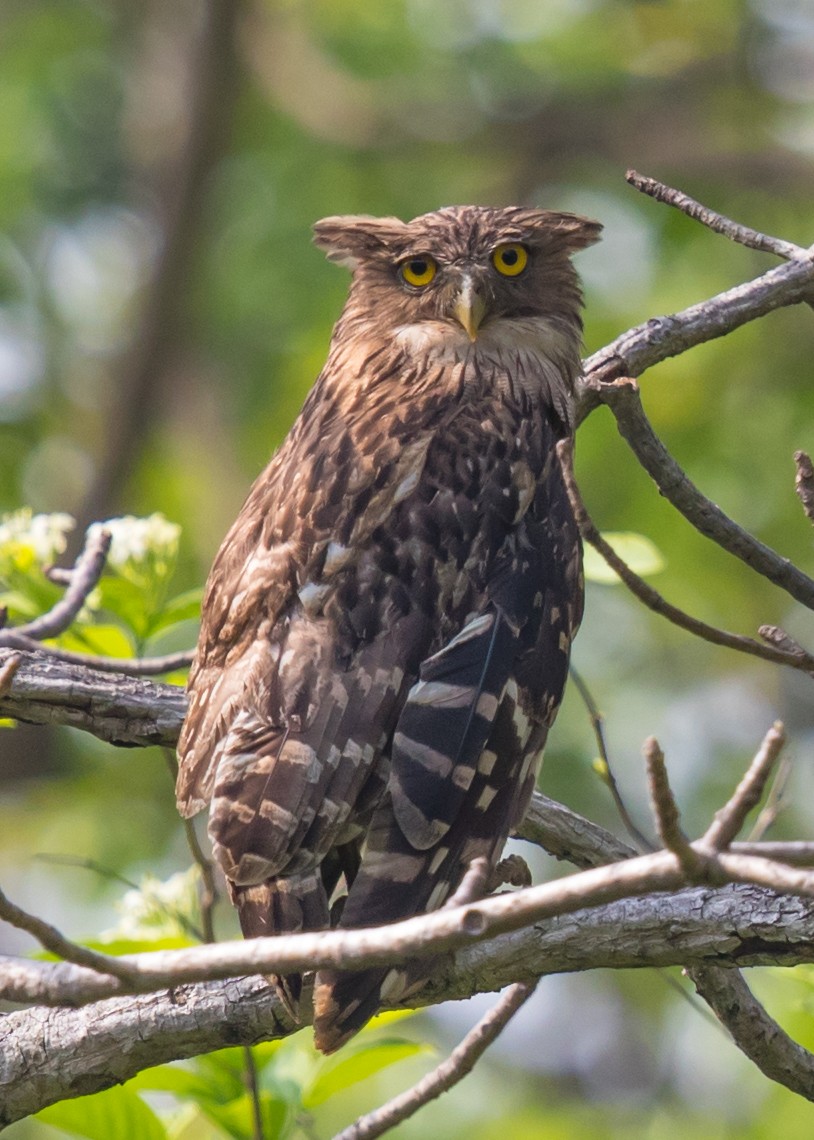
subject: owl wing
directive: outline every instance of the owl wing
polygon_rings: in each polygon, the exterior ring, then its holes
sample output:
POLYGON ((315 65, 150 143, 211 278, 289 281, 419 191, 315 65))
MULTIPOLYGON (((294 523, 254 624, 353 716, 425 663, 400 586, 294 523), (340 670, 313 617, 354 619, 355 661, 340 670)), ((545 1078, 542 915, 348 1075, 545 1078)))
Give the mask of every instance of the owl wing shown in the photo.
POLYGON ((433 415, 400 417, 387 428, 386 416, 319 416, 319 407, 300 420, 285 445, 253 489, 216 560, 207 589, 199 648, 189 685, 189 710, 179 744, 178 800, 181 813, 191 815, 211 801, 210 828, 215 853, 229 880, 245 934, 327 925, 327 900, 319 868, 328 852, 363 829, 365 813, 384 793, 381 758, 433 630, 427 610, 404 603, 405 592, 399 581, 391 581, 396 600, 380 589, 383 577, 379 567, 363 565, 369 538, 419 480, 433 430, 433 415), (374 588, 365 587, 368 572, 375 578, 374 588))
MULTIPOLYGON (((550 441, 550 455, 534 502, 518 532, 506 540, 483 585, 484 607, 444 648, 422 663, 419 680, 410 690, 393 739, 393 764, 387 795, 372 819, 360 868, 343 909, 341 926, 375 926, 439 907, 455 888, 474 857, 483 856, 495 863, 509 833, 524 812, 533 789, 542 750, 565 685, 570 645, 581 615, 580 545, 550 441)), ((362 1027, 382 1003, 403 1000, 422 985, 432 970, 425 960, 398 968, 353 972, 320 971, 315 990, 315 1031, 318 1048, 331 1053, 362 1027)))

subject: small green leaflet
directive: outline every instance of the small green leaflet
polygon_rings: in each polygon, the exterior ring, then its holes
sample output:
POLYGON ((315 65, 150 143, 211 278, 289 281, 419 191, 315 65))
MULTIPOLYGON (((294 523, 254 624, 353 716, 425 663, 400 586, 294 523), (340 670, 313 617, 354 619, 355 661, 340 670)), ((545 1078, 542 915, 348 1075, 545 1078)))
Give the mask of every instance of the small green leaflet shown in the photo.
MULTIPOLYGON (((666 561, 654 543, 646 536, 633 532, 603 532, 602 537, 608 542, 623 561, 639 576, 646 577, 662 571, 666 565, 666 561)), ((587 580, 605 584, 617 584, 620 580, 616 573, 611 569, 598 552, 586 544, 584 552, 584 572, 587 580)))

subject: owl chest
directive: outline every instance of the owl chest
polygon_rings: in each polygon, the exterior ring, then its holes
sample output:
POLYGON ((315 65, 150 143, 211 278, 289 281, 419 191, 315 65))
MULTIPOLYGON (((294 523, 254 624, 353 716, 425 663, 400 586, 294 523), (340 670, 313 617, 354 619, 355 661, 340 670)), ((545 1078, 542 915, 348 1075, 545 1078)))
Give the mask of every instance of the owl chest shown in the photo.
POLYGON ((394 494, 391 508, 354 550, 339 573, 326 575, 323 612, 343 629, 350 652, 357 644, 373 639, 407 614, 420 612, 430 619, 439 645, 460 629, 467 616, 483 607, 490 582, 500 566, 529 552, 546 509, 546 484, 554 457, 553 448, 543 446, 543 429, 530 418, 462 415, 448 432, 438 434, 427 449, 423 467, 405 496, 394 494))

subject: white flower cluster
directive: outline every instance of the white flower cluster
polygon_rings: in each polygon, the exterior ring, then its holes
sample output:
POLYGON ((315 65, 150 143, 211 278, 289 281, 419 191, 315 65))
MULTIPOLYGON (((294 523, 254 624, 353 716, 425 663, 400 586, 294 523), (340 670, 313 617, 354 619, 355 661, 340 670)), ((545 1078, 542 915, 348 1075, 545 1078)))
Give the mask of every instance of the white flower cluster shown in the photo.
POLYGON ((151 875, 147 875, 142 879, 139 889, 128 890, 115 905, 120 917, 115 928, 105 931, 102 936, 105 941, 168 938, 188 935, 188 925, 193 919, 197 909, 198 885, 200 874, 198 867, 193 865, 187 871, 175 873, 163 881, 151 875))
POLYGON ((108 560, 109 565, 120 568, 129 563, 139 563, 151 558, 164 561, 176 558, 181 527, 168 521, 161 513, 155 513, 147 517, 124 516, 93 524, 89 531, 89 536, 94 536, 101 528, 111 533, 112 539, 108 560))
POLYGON ((0 524, 0 548, 14 546, 27 548, 31 550, 37 563, 43 565, 51 563, 66 549, 68 535, 75 525, 75 520, 67 513, 33 514, 29 508, 24 508, 15 512, 3 515, 0 524))

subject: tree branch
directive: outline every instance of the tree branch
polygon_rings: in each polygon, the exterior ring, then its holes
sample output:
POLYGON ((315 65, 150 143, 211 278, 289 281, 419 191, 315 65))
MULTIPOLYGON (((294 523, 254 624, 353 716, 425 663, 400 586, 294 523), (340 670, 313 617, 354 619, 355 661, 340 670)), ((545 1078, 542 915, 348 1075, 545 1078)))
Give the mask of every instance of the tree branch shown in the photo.
MULTIPOLYGON (((797 964, 814 960, 813 907, 807 900, 780 897, 759 887, 690 888, 671 894, 624 899, 596 909, 558 917, 461 951, 441 961, 431 984, 410 1002, 426 1006, 498 989, 517 981, 531 982, 549 974, 601 968, 644 968, 711 963, 738 965, 797 964)), ((145 1067, 218 1049, 286 1036, 295 1029, 271 988, 259 978, 175 986, 171 991, 103 1000, 88 1007, 22 1010, 0 1019, 0 1085, 3 1089, 0 1124, 6 1124, 59 1099, 94 1092, 131 1077, 145 1067)), ((12 1000, 11 976, 17 976, 20 994, 39 983, 44 997, 101 982, 99 976, 69 964, 0 958, 0 972, 7 981, 6 994, 12 1000)))
POLYGON ((577 422, 581 422, 602 402, 598 387, 600 382, 607 383, 622 377, 637 377, 657 363, 680 354, 697 345, 726 335, 742 325, 766 315, 776 309, 805 301, 814 281, 814 255, 809 251, 806 257, 787 262, 750 281, 723 292, 670 316, 657 317, 631 329, 584 361, 584 378, 578 393, 577 422))
POLYGON ((736 524, 698 490, 667 450, 654 431, 642 407, 638 386, 632 380, 624 378, 610 384, 601 383, 597 389, 601 401, 608 406, 616 419, 620 433, 662 493, 697 530, 781 588, 809 608, 814 608, 814 581, 791 563, 736 524))
POLYGON ((507 989, 498 1002, 477 1024, 444 1061, 411 1088, 370 1113, 363 1116, 335 1136, 333 1140, 374 1140, 413 1115, 422 1107, 451 1088, 471 1072, 478 1060, 503 1030, 514 1015, 534 993, 536 985, 529 983, 515 983, 507 989))
POLYGON ((630 185, 658 201, 672 206, 703 225, 735 242, 750 248, 774 254, 787 260, 808 258, 811 251, 790 242, 767 235, 736 222, 700 203, 683 192, 633 170, 628 170, 626 180, 630 185))
POLYGON ((582 538, 593 546, 631 592, 647 607, 681 628, 708 642, 810 673, 814 672, 814 658, 801 649, 794 650, 773 645, 765 645, 751 638, 716 628, 693 617, 670 603, 657 591, 632 570, 601 535, 586 508, 573 474, 573 446, 570 440, 561 440, 556 447, 561 462, 566 489, 582 538))

